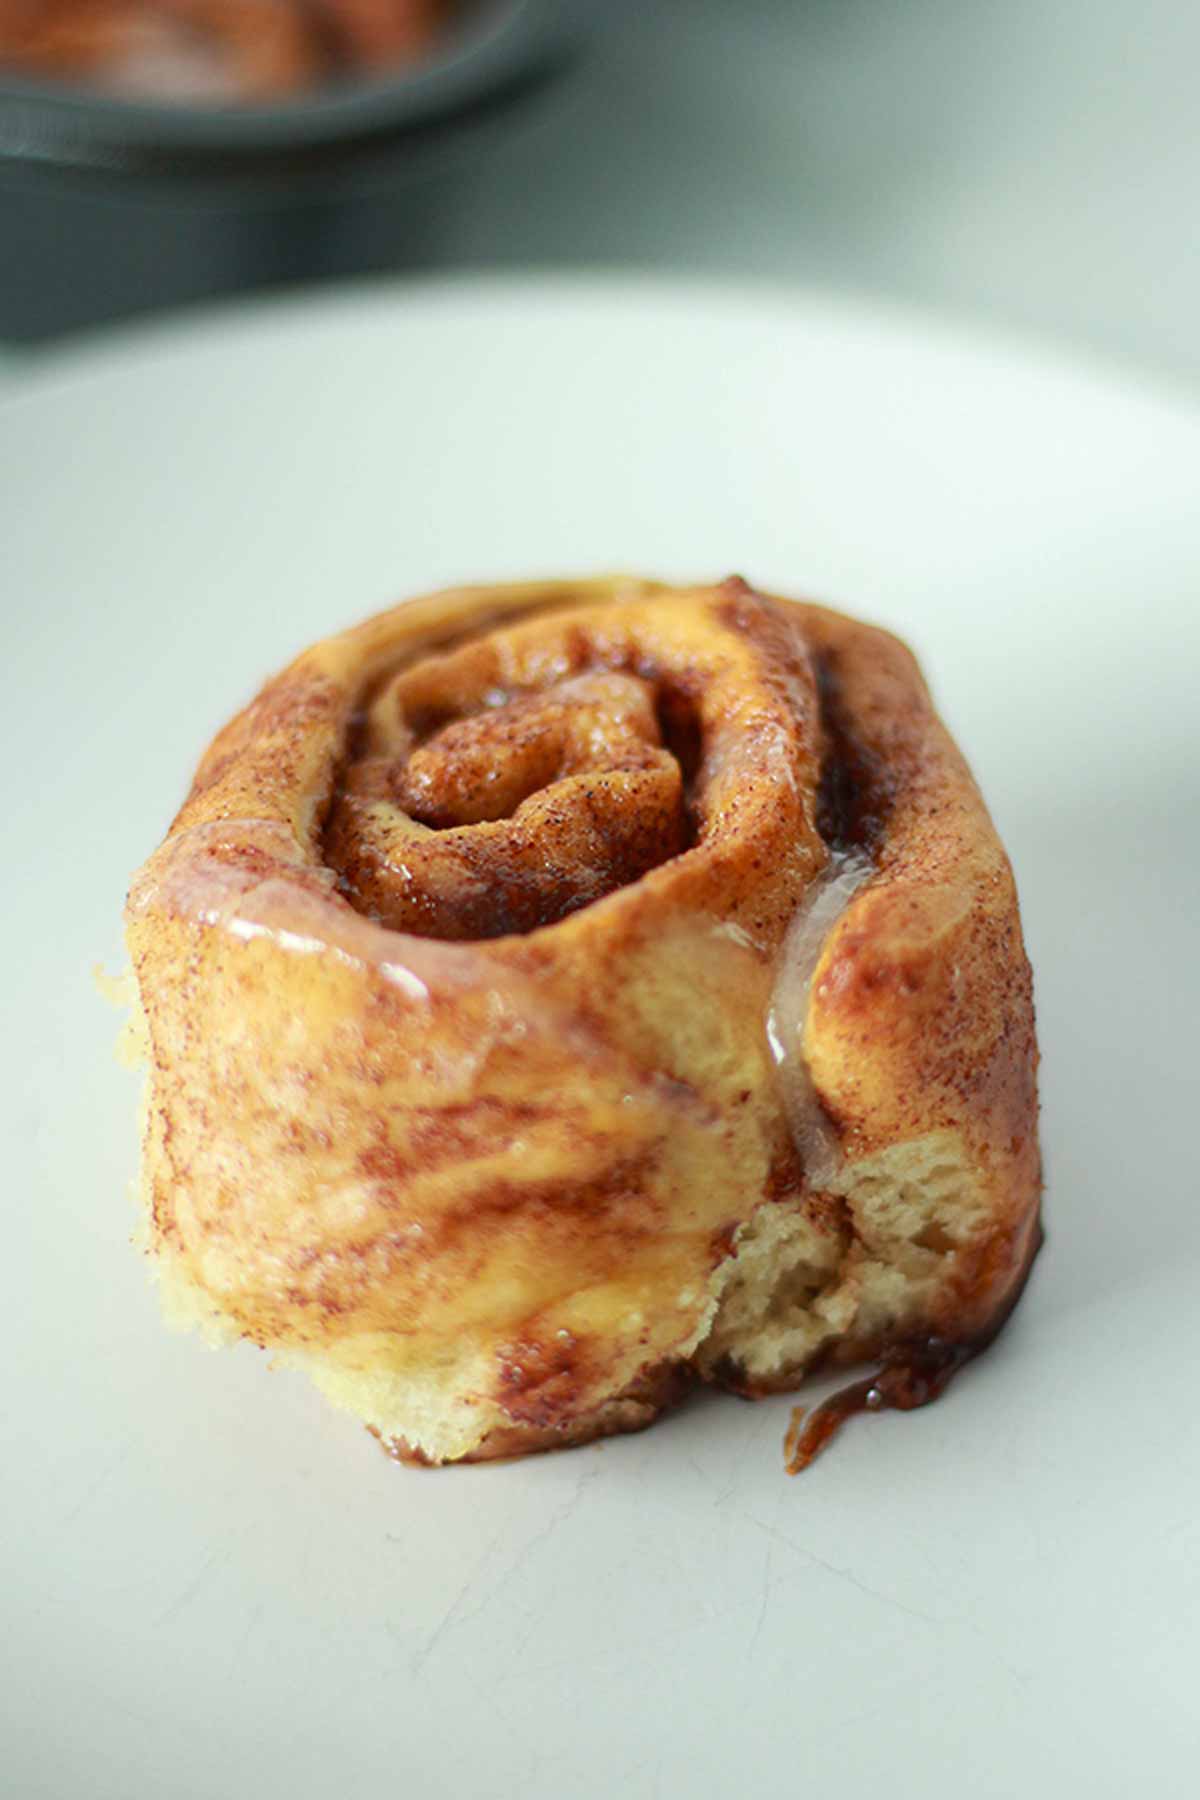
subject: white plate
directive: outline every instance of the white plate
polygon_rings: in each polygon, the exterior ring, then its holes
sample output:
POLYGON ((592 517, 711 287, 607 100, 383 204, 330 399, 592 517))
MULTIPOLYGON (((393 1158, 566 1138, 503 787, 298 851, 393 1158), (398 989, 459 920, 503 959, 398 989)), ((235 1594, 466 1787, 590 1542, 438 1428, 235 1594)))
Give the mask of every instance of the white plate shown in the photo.
POLYGON ((234 315, 65 363, 0 408, 9 1016, 3 1082, 15 1126, 5 1160, 2 1565, 4 1764, 13 1794, 141 1800, 391 1793, 418 1796, 854 1796, 1183 1795, 1200 1730, 1200 1462, 1195 1335, 1200 1236, 1194 1157, 1200 520, 1200 417, 1054 361, 813 299, 591 282, 391 289, 234 315), (1043 1036, 1049 1242, 1021 1309, 997 1346, 927 1412, 856 1422, 804 1478, 782 1474, 787 1402, 701 1401, 640 1437, 508 1466, 427 1474, 394 1468, 355 1424, 251 1352, 217 1355, 165 1331, 129 1236, 137 1085, 110 1057, 115 1020, 90 989, 90 964, 117 966, 124 878, 158 838, 204 740, 262 676, 302 645, 395 598, 450 579, 619 567, 704 578, 734 571, 884 620, 912 640, 979 775, 1018 866, 1043 1036))

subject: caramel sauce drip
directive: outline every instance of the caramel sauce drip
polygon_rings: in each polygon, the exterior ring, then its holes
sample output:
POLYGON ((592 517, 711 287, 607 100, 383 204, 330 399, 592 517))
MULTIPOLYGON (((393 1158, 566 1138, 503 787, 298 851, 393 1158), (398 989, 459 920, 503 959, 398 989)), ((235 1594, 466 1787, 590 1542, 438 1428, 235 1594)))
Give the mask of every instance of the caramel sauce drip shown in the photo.
POLYGON ((982 1345, 954 1345, 932 1337, 920 1346, 899 1347, 875 1374, 848 1385, 811 1409, 801 1406, 794 1407, 784 1446, 787 1474, 801 1473, 818 1457, 849 1419, 861 1413, 891 1410, 910 1411, 939 1399, 955 1374, 982 1349, 982 1345))
POLYGON ((800 1474, 816 1460, 849 1419, 864 1413, 915 1410, 939 1399, 960 1370, 990 1347, 1003 1329, 1021 1297, 1046 1238, 1040 1219, 1031 1233, 1023 1266, 992 1319, 970 1338, 955 1342, 933 1335, 919 1342, 898 1343, 885 1353, 876 1373, 842 1388, 810 1410, 802 1405, 794 1407, 784 1443, 786 1473, 800 1474))

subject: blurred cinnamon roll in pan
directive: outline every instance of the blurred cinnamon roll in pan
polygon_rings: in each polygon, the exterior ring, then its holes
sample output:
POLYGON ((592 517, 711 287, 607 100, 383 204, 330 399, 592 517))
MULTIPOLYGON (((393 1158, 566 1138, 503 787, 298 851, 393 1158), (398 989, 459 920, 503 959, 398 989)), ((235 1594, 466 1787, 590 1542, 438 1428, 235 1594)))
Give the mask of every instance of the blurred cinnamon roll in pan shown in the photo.
POLYGON ((134 879, 126 920, 150 1060, 142 1161, 149 1244, 169 1311, 221 1340, 250 1339, 303 1370, 403 1458, 436 1464, 544 1449, 643 1426, 699 1380, 755 1394, 794 1388, 812 1368, 881 1358, 892 1372, 870 1404, 916 1404, 998 1327, 1016 1299, 1037 1246, 1040 1188, 1031 985, 1011 872, 974 782, 934 711, 912 656, 895 638, 821 608, 757 594, 739 579, 695 589, 611 578, 455 590, 403 605, 306 651, 215 738, 165 842, 134 879))
POLYGON ((418 60, 430 52, 457 9, 447 0, 189 0, 0 0, 0 67, 90 82, 105 90, 141 99, 223 105, 238 102, 269 102, 355 74, 360 76, 418 60))

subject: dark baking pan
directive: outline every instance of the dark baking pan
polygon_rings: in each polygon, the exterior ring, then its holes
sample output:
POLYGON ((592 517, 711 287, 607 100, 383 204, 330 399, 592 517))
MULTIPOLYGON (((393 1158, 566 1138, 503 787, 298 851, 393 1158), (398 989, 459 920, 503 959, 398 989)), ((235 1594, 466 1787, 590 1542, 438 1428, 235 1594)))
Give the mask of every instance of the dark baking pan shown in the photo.
POLYGON ((385 78, 323 89, 278 104, 220 108, 122 101, 77 85, 37 82, 0 71, 0 334, 12 340, 35 340, 150 308, 173 305, 243 288, 420 263, 435 249, 439 222, 453 204, 456 175, 521 109, 574 51, 597 0, 475 0, 431 58, 385 78))

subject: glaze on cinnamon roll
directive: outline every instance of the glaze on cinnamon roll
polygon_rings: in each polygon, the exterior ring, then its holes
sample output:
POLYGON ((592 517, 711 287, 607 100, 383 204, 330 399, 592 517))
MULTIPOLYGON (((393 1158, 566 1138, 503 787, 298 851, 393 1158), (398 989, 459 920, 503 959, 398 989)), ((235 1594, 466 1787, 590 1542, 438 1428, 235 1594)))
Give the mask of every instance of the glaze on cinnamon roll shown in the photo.
POLYGON ((945 1366, 988 1337, 1014 1301, 1036 1246, 1039 1188, 1032 997, 1010 869, 970 775, 935 714, 910 654, 894 638, 819 608, 757 595, 739 580, 697 590, 606 580, 458 590, 399 607, 305 652, 214 740, 165 842, 135 879, 126 918, 151 1062, 142 1166, 150 1246, 170 1309, 223 1338, 248 1338, 299 1366, 402 1456, 437 1463, 538 1449, 641 1426, 699 1379, 754 1393, 794 1387, 819 1362, 916 1362, 940 1344, 945 1366))

